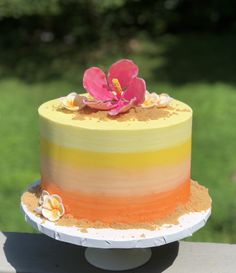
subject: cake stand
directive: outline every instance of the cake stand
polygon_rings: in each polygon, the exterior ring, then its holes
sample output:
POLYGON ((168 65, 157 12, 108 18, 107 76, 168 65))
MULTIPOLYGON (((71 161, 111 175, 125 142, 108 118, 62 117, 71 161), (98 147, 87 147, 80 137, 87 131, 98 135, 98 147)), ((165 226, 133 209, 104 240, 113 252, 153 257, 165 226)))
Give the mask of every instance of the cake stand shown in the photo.
MULTIPOLYGON (((211 209, 199 212, 193 212, 180 216, 178 224, 165 224, 155 230, 141 229, 123 229, 101 228, 88 228, 85 230, 74 226, 70 227, 56 225, 55 223, 45 220, 30 211, 22 201, 21 204, 21 209, 24 215, 26 221, 36 229, 42 233, 57 240, 86 247, 85 257, 90 264, 102 269, 120 271, 136 268, 146 263, 151 257, 151 247, 155 247, 170 243, 190 236, 195 232, 204 226, 211 213, 211 209)), ((28 191, 33 189, 39 182, 37 182, 29 187, 28 191)))

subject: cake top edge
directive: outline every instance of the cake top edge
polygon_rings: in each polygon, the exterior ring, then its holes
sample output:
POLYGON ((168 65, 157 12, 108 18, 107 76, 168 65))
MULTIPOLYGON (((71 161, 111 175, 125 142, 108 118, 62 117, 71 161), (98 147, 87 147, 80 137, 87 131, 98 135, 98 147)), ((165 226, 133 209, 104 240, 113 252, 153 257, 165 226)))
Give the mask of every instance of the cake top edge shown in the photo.
POLYGON ((121 130, 138 130, 143 128, 150 129, 158 127, 160 128, 181 123, 191 119, 192 117, 192 109, 186 104, 180 101, 173 99, 167 107, 161 109, 156 107, 145 109, 139 106, 131 109, 127 112, 113 117, 109 116, 105 111, 93 110, 87 108, 77 112, 72 112, 62 108, 59 99, 55 99, 44 103, 39 107, 38 111, 40 117, 55 123, 81 128, 92 129, 121 130))

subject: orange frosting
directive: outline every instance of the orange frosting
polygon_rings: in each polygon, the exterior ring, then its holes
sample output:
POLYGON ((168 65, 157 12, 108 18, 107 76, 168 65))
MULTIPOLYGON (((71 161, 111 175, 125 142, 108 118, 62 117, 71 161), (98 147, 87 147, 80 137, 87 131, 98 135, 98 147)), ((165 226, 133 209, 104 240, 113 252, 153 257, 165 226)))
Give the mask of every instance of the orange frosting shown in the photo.
POLYGON ((133 224, 131 223, 151 222, 162 218, 174 211, 177 205, 186 203, 188 201, 190 192, 190 181, 184 181, 177 187, 171 190, 165 192, 141 196, 126 196, 124 197, 89 194, 82 193, 80 192, 66 191, 53 184, 48 181, 42 180, 41 185, 42 188, 52 194, 57 194, 61 197, 67 213, 71 214, 78 219, 85 219, 95 223, 98 220, 107 224, 122 223, 133 224))

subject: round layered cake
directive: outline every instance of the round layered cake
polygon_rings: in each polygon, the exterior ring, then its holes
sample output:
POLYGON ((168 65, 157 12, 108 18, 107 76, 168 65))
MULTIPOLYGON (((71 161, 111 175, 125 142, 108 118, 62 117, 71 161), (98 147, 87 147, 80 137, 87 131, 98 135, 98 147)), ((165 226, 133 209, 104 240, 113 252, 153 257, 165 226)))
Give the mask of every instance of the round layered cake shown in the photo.
POLYGON ((41 153, 41 188, 51 194, 58 194, 61 198, 66 212, 75 218, 92 222, 101 222, 107 224, 119 223, 130 224, 152 222, 165 217, 176 209, 179 204, 185 204, 189 199, 190 191, 191 139, 192 117, 192 111, 190 107, 182 102, 173 99, 167 107, 146 109, 135 107, 128 112, 114 116, 105 116, 104 111, 84 110, 73 112, 62 109, 58 100, 49 101, 41 105, 39 109, 41 153))

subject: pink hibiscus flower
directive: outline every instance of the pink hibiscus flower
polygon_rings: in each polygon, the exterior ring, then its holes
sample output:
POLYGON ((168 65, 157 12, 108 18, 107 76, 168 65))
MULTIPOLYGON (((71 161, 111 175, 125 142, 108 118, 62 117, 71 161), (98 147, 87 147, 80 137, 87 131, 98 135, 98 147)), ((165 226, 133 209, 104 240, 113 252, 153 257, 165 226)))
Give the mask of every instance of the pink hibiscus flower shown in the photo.
POLYGON ((139 105, 143 103, 145 99, 145 94, 146 88, 145 81, 142 79, 137 77, 138 73, 138 68, 131 60, 123 59, 118 61, 111 65, 108 71, 107 80, 105 74, 100 68, 96 67, 92 67, 86 70, 84 74, 83 81, 83 85, 86 90, 92 98, 85 99, 84 102, 88 107, 99 110, 104 110, 108 111, 108 114, 113 116, 114 115, 128 111, 131 107, 139 105))

